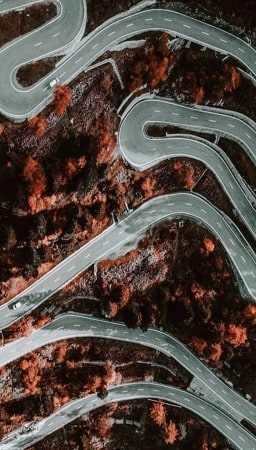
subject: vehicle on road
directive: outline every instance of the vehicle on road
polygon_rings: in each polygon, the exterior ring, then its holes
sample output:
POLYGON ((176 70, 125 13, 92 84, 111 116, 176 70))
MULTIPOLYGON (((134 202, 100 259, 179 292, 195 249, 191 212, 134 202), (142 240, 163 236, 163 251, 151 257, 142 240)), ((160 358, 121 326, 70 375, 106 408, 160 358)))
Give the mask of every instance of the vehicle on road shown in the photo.
POLYGON ((49 86, 51 88, 52 88, 58 84, 59 82, 59 78, 57 77, 55 78, 54 79, 50 81, 49 86))
POLYGON ((18 301, 16 302, 12 305, 12 309, 17 309, 21 307, 21 303, 22 302, 18 301))

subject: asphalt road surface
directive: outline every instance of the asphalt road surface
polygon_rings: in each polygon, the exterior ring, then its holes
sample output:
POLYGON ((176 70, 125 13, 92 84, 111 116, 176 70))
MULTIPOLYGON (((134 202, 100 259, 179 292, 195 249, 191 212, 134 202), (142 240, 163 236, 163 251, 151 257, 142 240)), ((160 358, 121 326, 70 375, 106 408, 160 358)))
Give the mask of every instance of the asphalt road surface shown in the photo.
MULTIPOLYGON (((249 69, 255 82, 256 66, 256 51, 240 39, 222 30, 182 14, 168 10, 154 9, 141 11, 135 8, 108 21, 81 40, 85 28, 87 16, 85 0, 55 0, 59 11, 54 19, 33 32, 5 45, 0 51, 0 109, 3 115, 17 121, 33 116, 52 100, 53 93, 48 84, 54 77, 58 77, 62 85, 72 80, 83 70, 87 69, 100 56, 117 44, 129 38, 148 31, 163 30, 174 36, 179 36, 236 58, 249 69), (59 54, 66 54, 55 70, 30 88, 23 88, 17 83, 16 74, 20 66, 38 59, 59 54)), ((192 192, 184 192, 157 197, 147 202, 85 245, 8 303, 0 307, 0 329, 5 328, 42 303, 96 261, 126 252, 126 246, 136 241, 144 231, 163 220, 188 217, 205 226, 224 246, 233 268, 239 276, 250 299, 256 300, 255 254, 241 233, 225 214, 216 209, 207 201, 192 192), (12 309, 17 300, 22 304, 18 309, 12 309)), ((132 162, 139 170, 171 155, 193 157, 203 162, 212 170, 250 231, 255 236, 255 211, 253 207, 254 195, 218 147, 204 140, 190 136, 175 136, 159 140, 149 138, 144 130, 147 123, 163 122, 170 116, 170 123, 196 130, 217 133, 230 137, 241 144, 251 159, 255 163, 255 147, 256 125, 239 114, 178 105, 165 99, 144 99, 131 103, 123 117, 119 137, 119 145, 128 161, 132 162)), ((163 332, 151 329, 144 333, 139 330, 129 330, 123 325, 72 314, 63 316, 29 336, 8 345, 0 350, 2 364, 19 357, 36 347, 64 338, 89 335, 135 342, 155 348, 175 358, 227 405, 234 415, 255 424, 255 407, 224 384, 185 347, 175 339, 163 332)), ((134 383, 110 388, 110 393, 104 402, 94 395, 70 403, 38 425, 33 433, 11 435, 1 442, 1 448, 24 448, 74 419, 88 410, 93 409, 107 402, 138 398, 161 398, 186 407, 207 420, 220 431, 239 449, 256 450, 255 438, 221 410, 191 394, 171 387, 153 383, 134 383)), ((36 1, 13 0, 12 9, 24 8, 36 1)), ((10 10, 10 2, 3 0, 0 4, 0 13, 10 10)))
POLYGON ((111 322, 107 320, 90 317, 77 313, 67 313, 59 316, 52 322, 46 325, 26 338, 22 338, 0 348, 0 365, 5 365, 44 345, 61 340, 66 339, 82 337, 98 337, 136 343, 153 348, 163 353, 169 357, 172 357, 201 382, 223 405, 224 408, 227 407, 230 414, 233 415, 233 419, 239 418, 239 422, 244 419, 256 426, 256 406, 251 403, 228 386, 222 381, 210 370, 184 345, 177 339, 171 335, 158 329, 150 328, 144 333, 139 329, 128 329, 123 323, 111 322))
MULTIPOLYGON (((134 126, 137 134, 140 127, 145 134, 145 127, 151 122, 163 124, 164 123, 200 132, 226 137, 236 142, 243 147, 244 151, 256 166, 256 151, 254 143, 256 139, 256 124, 245 116, 235 111, 222 110, 217 108, 195 105, 185 105, 179 104, 170 99, 161 97, 153 94, 153 98, 148 94, 144 94, 131 101, 122 116, 123 127, 134 126), (134 117, 137 113, 139 123, 135 124, 134 117)), ((125 139, 120 133, 119 140, 125 139)))
POLYGON ((239 275, 249 298, 256 301, 256 292, 255 255, 248 243, 238 229, 225 214, 214 207, 207 201, 200 196, 192 192, 180 192, 154 198, 146 202, 118 223, 112 225, 59 264, 38 280, 7 303, 0 307, 0 330, 5 328, 19 319, 50 297, 96 261, 102 260, 111 257, 115 257, 126 252, 126 245, 134 242, 148 229, 161 221, 181 217, 191 218, 208 229, 221 243, 226 251, 233 268, 239 275), (22 305, 17 309, 13 309, 13 305, 19 300, 22 305))
MULTIPOLYGON (((18 84, 16 77, 17 72, 20 67, 24 65, 43 58, 65 54, 74 50, 74 48, 81 39, 84 33, 87 19, 87 9, 85 0, 55 0, 57 7, 57 16, 42 26, 36 29, 32 32, 24 35, 4 45, 0 50, 0 111, 9 118, 14 120, 18 119, 25 120, 25 115, 21 116, 23 111, 31 111, 30 116, 33 115, 33 108, 37 105, 36 110, 42 110, 45 106, 53 98, 48 95, 52 91, 49 87, 49 81, 55 77, 50 75, 43 91, 41 81, 29 88, 25 88, 18 84)), ((21 9, 37 2, 33 0, 6 0, 0 3, 0 12, 5 13, 10 11, 10 4, 13 4, 13 9, 21 9)))
MULTIPOLYGON (((118 134, 118 144, 124 158, 137 170, 142 170, 157 163, 161 160, 180 157, 192 158, 203 162, 213 173, 244 223, 256 240, 256 198, 225 153, 220 147, 196 136, 174 134, 167 137, 153 138, 147 134, 147 126, 152 125, 181 125, 190 128, 190 121, 198 123, 193 129, 201 131, 208 130, 212 122, 214 126, 213 130, 222 130, 224 134, 229 136, 230 124, 239 133, 238 124, 245 128, 244 133, 249 136, 247 129, 249 125, 239 119, 214 112, 203 110, 196 110, 190 107, 184 107, 164 98, 151 99, 144 96, 140 96, 128 106, 127 110, 123 113, 118 134)), ((250 146, 252 153, 256 155, 255 148, 252 143, 256 141, 256 132, 251 129, 250 146)))
MULTIPOLYGON (((81 0, 58 0, 62 7, 62 21, 55 20, 27 35, 14 41, 0 50, 0 63, 1 67, 0 84, 4 88, 0 90, 0 111, 7 117, 17 121, 21 121, 36 114, 48 103, 52 100, 52 93, 49 89, 49 81, 57 76, 62 84, 70 82, 82 71, 89 67, 98 58, 115 45, 131 37, 145 32, 156 31, 165 31, 174 36, 179 36, 222 53, 232 55, 246 66, 254 78, 256 71, 256 52, 249 44, 225 31, 177 12, 163 9, 153 9, 135 12, 131 9, 129 14, 117 16, 105 25, 98 28, 88 35, 79 43, 85 25, 86 15, 86 2, 81 0), (46 77, 30 88, 22 88, 17 84, 16 75, 18 67, 33 61, 58 54, 62 54, 70 52, 70 57, 66 58, 46 77)), ((21 0, 21 4, 25 2, 21 0)))
POLYGON ((108 395, 103 401, 95 394, 88 395, 87 397, 72 401, 63 406, 56 412, 38 424, 30 431, 18 430, 12 435, 1 441, 1 450, 17 450, 17 445, 20 450, 22 450, 38 441, 81 416, 95 409, 109 404, 113 402, 129 401, 139 399, 162 399, 163 401, 182 406, 196 414, 208 422, 224 435, 238 450, 256 450, 256 446, 255 437, 248 432, 241 426, 235 422, 227 415, 208 403, 194 396, 194 395, 171 386, 167 386, 159 383, 141 382, 129 383, 116 386, 112 386, 108 388, 108 395))

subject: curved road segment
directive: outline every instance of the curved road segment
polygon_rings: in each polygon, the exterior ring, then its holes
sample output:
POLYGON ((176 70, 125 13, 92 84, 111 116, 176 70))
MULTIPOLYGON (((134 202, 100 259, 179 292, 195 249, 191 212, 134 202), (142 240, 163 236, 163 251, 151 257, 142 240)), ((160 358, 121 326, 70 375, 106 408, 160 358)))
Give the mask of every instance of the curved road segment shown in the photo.
POLYGON ((32 427, 31 432, 20 429, 5 439, 1 443, 1 450, 17 450, 17 446, 21 450, 35 443, 83 415, 95 409, 109 404, 113 402, 129 401, 137 399, 160 399, 166 402, 182 406, 196 414, 209 423, 221 433, 239 450, 256 450, 255 437, 234 421, 230 417, 213 406, 196 397, 191 394, 174 387, 164 385, 159 383, 139 382, 135 383, 128 383, 116 386, 112 386, 108 388, 108 396, 103 400, 99 399, 96 394, 92 394, 80 399, 69 402, 52 415, 32 427))
MULTIPOLYGON (((252 235, 256 240, 256 229, 255 225, 256 213, 253 205, 256 201, 256 198, 224 152, 218 146, 198 137, 187 135, 174 134, 164 138, 152 138, 148 136, 146 130, 149 125, 165 125, 169 124, 182 125, 189 129, 191 120, 197 123, 197 129, 205 131, 210 127, 212 122, 217 122, 216 117, 219 123, 215 125, 216 129, 225 129, 225 135, 229 133, 229 122, 232 122, 232 126, 239 133, 236 122, 237 118, 231 117, 229 121, 225 115, 203 111, 195 110, 191 108, 178 105, 167 99, 152 99, 142 96, 132 102, 122 116, 118 134, 118 144, 124 158, 137 170, 142 170, 164 159, 182 157, 191 158, 201 161, 212 171, 243 221, 252 235)), ((252 133, 253 142, 256 142, 256 132, 252 133)), ((239 120, 246 131, 248 126, 239 120)), ((251 149, 255 152, 255 148, 251 145, 251 149)))
POLYGON ((10 301, 0 307, 0 329, 4 329, 38 306, 90 266, 97 261, 117 255, 126 252, 126 245, 135 242, 143 232, 161 221, 179 217, 188 217, 205 226, 222 244, 228 255, 233 267, 239 275, 249 298, 256 300, 256 280, 255 269, 256 259, 253 251, 239 230, 228 217, 200 196, 192 192, 180 192, 154 198, 144 203, 120 222, 109 227, 103 232, 83 246, 10 301), (13 309, 13 304, 18 300, 22 303, 18 310, 13 309))
MULTIPOLYGON (((161 30, 190 40, 236 58, 249 69, 254 78, 256 73, 256 51, 240 39, 220 29, 174 11, 153 9, 144 11, 132 10, 107 22, 80 41, 85 29, 86 19, 86 0, 54 0, 58 8, 57 17, 38 29, 4 46, 0 52, 1 71, 0 76, 0 109, 4 115, 18 121, 30 117, 42 109, 53 98, 48 81, 57 76, 63 84, 68 82, 114 45, 143 32, 161 30), (19 66, 44 57, 67 53, 52 73, 30 88, 24 89, 17 83, 16 74, 19 66)), ((0 309, 0 328, 4 328, 19 319, 48 298, 96 261, 125 251, 125 246, 136 241, 141 233, 160 221, 176 217, 189 217, 206 226, 223 245, 250 298, 256 301, 255 255, 245 239, 230 219, 199 196, 191 192, 171 194, 152 199, 93 239, 0 309), (13 303, 19 300, 22 304, 18 310, 13 310, 13 303)), ((165 117, 172 117, 167 122, 192 129, 227 135, 241 144, 255 164, 255 150, 252 144, 256 135, 256 125, 237 114, 178 105, 166 99, 144 99, 132 103, 123 116, 119 135, 120 147, 128 161, 139 169, 171 155, 193 157, 205 163, 215 174, 229 197, 251 232, 255 233, 254 224, 255 212, 252 206, 254 196, 225 155, 216 145, 192 136, 173 136, 162 140, 149 138, 144 130, 147 123, 166 122, 165 117)), ((143 333, 139 330, 128 330, 124 325, 74 314, 66 314, 29 336, 0 349, 3 365, 39 346, 61 339, 89 335, 134 342, 155 348, 172 357, 189 370, 236 415, 255 425, 256 421, 255 407, 224 384, 183 345, 166 333, 153 329, 143 333)), ((94 395, 71 402, 36 426, 31 436, 16 432, 15 443, 12 435, 1 441, 1 448, 24 448, 79 416, 85 412, 109 402, 148 397, 159 398, 184 406, 207 420, 222 433, 239 449, 256 450, 255 437, 219 409, 189 393, 175 388, 153 383, 134 383, 110 388, 107 400, 102 401, 94 395)), ((23 8, 38 1, 13 0, 12 9, 23 8)), ((6 1, 0 1, 0 12, 7 12, 10 8, 6 1)))
POLYGON ((67 83, 76 77, 79 73, 87 68, 99 57, 115 45, 129 38, 141 33, 153 31, 164 31, 174 36, 179 36, 220 52, 231 55, 237 59, 249 69, 254 77, 256 73, 256 51, 249 45, 239 38, 227 32, 193 18, 174 11, 159 9, 153 9, 136 12, 132 11, 124 17, 116 16, 116 20, 111 20, 106 26, 100 27, 85 37, 73 51, 71 56, 65 59, 46 77, 29 89, 18 87, 15 75, 18 67, 31 61, 45 57, 64 53, 63 49, 70 45, 72 38, 78 43, 82 24, 77 23, 79 18, 85 19, 86 13, 85 0, 60 0, 64 16, 69 18, 62 26, 59 21, 52 22, 19 39, 4 47, 0 53, 0 61, 1 69, 0 86, 5 86, 0 91, 0 111, 7 117, 17 121, 21 121, 34 115, 52 100, 52 92, 49 92, 49 81, 54 77, 58 77, 62 83, 67 83), (54 40, 58 37, 58 42, 54 40))
MULTIPOLYGON (((84 33, 87 19, 87 9, 85 0, 53 0, 57 5, 57 16, 42 26, 25 35, 10 42, 3 46, 0 50, 0 63, 1 67, 0 76, 0 111, 9 118, 14 120, 20 117, 21 111, 32 111, 36 104, 40 111, 50 102, 44 98, 49 96, 46 90, 42 91, 41 82, 29 88, 24 88, 16 81, 16 74, 19 67, 39 59, 64 54, 71 51, 78 43, 81 39, 84 33), (10 114, 8 113, 9 109, 14 112, 10 114)), ((5 0, 0 5, 0 13, 5 13, 10 11, 10 9, 23 9, 32 4, 39 3, 43 0, 34 1, 36 0, 5 0), (10 3, 13 3, 12 8, 10 8, 10 3)), ((26 119, 25 115, 22 120, 26 119)))
POLYGON ((135 343, 153 348, 163 353, 168 357, 172 357, 202 383, 227 409, 234 419, 239 417, 239 421, 245 419, 256 427, 256 406, 231 389, 223 382, 210 370, 184 345, 168 333, 151 328, 144 332, 139 329, 128 329, 123 323, 111 322, 107 320, 94 318, 78 313, 67 313, 59 316, 51 323, 46 325, 26 338, 22 338, 11 343, 0 349, 0 364, 5 365, 44 345, 64 339, 83 337, 99 337, 135 343))
MULTIPOLYGON (((130 121, 129 126, 136 124, 132 115, 138 114, 139 121, 136 127, 140 126, 143 131, 148 122, 164 123, 200 132, 224 136, 235 141, 242 146, 254 165, 256 166, 256 151, 254 143, 256 140, 256 123, 242 114, 234 111, 223 110, 211 107, 195 105, 191 106, 179 104, 171 99, 155 96, 150 98, 148 94, 144 94, 132 101, 122 115, 121 121, 130 121)), ((119 140, 123 139, 120 135, 119 140)))

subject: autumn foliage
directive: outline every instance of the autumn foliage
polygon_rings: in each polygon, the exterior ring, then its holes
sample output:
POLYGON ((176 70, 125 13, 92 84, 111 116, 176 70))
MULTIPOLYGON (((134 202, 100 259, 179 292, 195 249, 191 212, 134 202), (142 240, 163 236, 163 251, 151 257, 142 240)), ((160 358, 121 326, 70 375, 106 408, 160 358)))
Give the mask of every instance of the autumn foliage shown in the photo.
POLYGON ((60 364, 64 362, 65 360, 68 345, 67 341, 61 341, 57 347, 56 349, 55 356, 55 360, 57 364, 60 364))
POLYGON ((165 442, 168 444, 172 444, 174 443, 176 439, 179 434, 176 424, 174 422, 170 421, 168 425, 165 427, 165 431, 166 435, 165 442))
POLYGON ((237 89, 240 85, 241 81, 240 79, 241 77, 240 73, 236 70, 236 68, 232 66, 231 69, 231 75, 229 83, 227 83, 224 89, 225 91, 230 92, 237 89))
POLYGON ((159 400, 159 401, 153 403, 153 404, 150 411, 150 415, 151 417, 157 425, 161 426, 162 425, 166 422, 166 411, 162 401, 159 400))
POLYGON ((40 373, 40 368, 38 363, 38 359, 36 355, 32 355, 29 359, 25 359, 25 358, 20 361, 19 366, 23 373, 22 379, 25 390, 25 392, 31 395, 40 392, 40 387, 39 389, 38 384, 41 378, 40 373))
POLYGON ((202 103, 205 96, 205 92, 203 87, 200 87, 195 93, 194 97, 195 103, 200 104, 202 103))
POLYGON ((245 309, 244 314, 246 319, 249 319, 252 323, 252 325, 256 325, 256 305, 250 304, 248 304, 245 309))
POLYGON ((155 88, 160 82, 165 81, 168 75, 168 70, 170 63, 174 63, 175 57, 177 55, 169 55, 169 51, 168 46, 169 36, 167 33, 163 33, 160 38, 156 45, 150 45, 147 49, 146 54, 147 56, 145 61, 138 61, 133 69, 133 72, 130 77, 131 79, 130 85, 129 87, 131 91, 141 87, 143 84, 148 83, 151 88, 155 88))
POLYGON ((98 130, 99 138, 99 150, 97 156, 97 166, 102 164, 106 164, 112 162, 113 156, 113 151, 116 145, 116 139, 111 130, 113 127, 108 117, 104 117, 95 121, 95 126, 98 130))
POLYGON ((83 155, 78 158, 68 158, 65 163, 64 167, 62 167, 62 170, 56 174, 56 179, 60 186, 64 186, 65 185, 81 170, 86 166, 87 162, 86 157, 83 155))
POLYGON ((118 374, 115 369, 115 365, 110 361, 106 361, 106 363, 104 366, 105 371, 106 373, 102 380, 104 386, 116 384, 119 384, 121 381, 121 377, 120 373, 118 374))
POLYGON ((242 345, 246 342, 247 338, 247 332, 246 328, 239 325, 229 324, 229 325, 225 338, 226 341, 231 344, 235 347, 242 345))
POLYGON ((219 360, 221 356, 223 351, 220 343, 214 343, 210 345, 211 352, 208 358, 211 361, 217 361, 219 360))
POLYGON ((96 375, 95 376, 90 378, 87 384, 87 388, 88 392, 96 392, 102 385, 102 378, 100 376, 96 375))
POLYGON ((44 134, 47 128, 48 123, 47 119, 43 118, 41 118, 38 116, 34 116, 34 117, 28 120, 28 125, 30 129, 31 127, 34 131, 35 136, 40 137, 42 137, 44 134))
POLYGON ((55 89, 54 96, 54 112, 59 116, 63 115, 71 101, 72 96, 70 87, 68 86, 59 86, 55 89))
POLYGON ((203 352, 207 347, 207 343, 204 339, 194 336, 192 339, 191 345, 193 350, 198 354, 204 353, 203 352))
POLYGON ((23 175, 28 185, 28 189, 30 194, 35 194, 33 195, 39 196, 45 191, 47 182, 44 170, 42 166, 38 160, 36 160, 29 156, 26 161, 23 170, 23 175))
POLYGON ((147 176, 143 181, 141 185, 142 190, 143 189, 146 200, 147 199, 153 196, 154 192, 154 188, 156 184, 156 180, 154 178, 147 176))
POLYGON ((203 339, 195 336, 192 338, 191 345, 192 349, 199 355, 204 354, 207 358, 207 360, 216 362, 220 360, 223 352, 223 345, 225 342, 230 344, 236 347, 243 345, 247 340, 247 329, 239 325, 230 324, 227 326, 222 322, 216 326, 216 330, 218 330, 219 336, 219 342, 214 342, 209 344, 203 339))
POLYGON ((98 419, 97 428, 97 429, 99 436, 104 437, 109 434, 114 423, 114 420, 106 415, 104 415, 98 419))
POLYGON ((210 238, 209 237, 205 237, 203 241, 205 250, 210 253, 214 251, 215 247, 214 241, 210 238))
POLYGON ((195 183, 194 174, 195 176, 194 169, 191 165, 184 162, 178 161, 174 161, 173 165, 174 173, 174 180, 178 183, 182 183, 183 187, 187 189, 191 189, 194 187, 195 183))

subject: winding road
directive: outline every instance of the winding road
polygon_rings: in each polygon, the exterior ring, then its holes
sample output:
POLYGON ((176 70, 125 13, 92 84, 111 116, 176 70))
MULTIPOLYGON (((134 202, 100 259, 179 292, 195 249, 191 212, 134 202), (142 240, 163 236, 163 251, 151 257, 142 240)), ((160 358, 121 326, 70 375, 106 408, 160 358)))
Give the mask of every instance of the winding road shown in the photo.
POLYGON ((244 419, 256 427, 256 406, 248 401, 243 397, 233 390, 222 381, 195 356, 186 346, 179 342, 179 340, 167 333, 150 327, 145 333, 138 329, 128 329, 123 323, 111 322, 107 320, 90 317, 86 315, 77 313, 67 313, 59 316, 49 324, 36 331, 27 338, 22 338, 11 343, 0 349, 0 361, 3 366, 44 345, 61 340, 66 339, 82 337, 99 337, 140 344, 155 349, 169 357, 172 357, 210 390, 212 395, 215 396, 218 401, 222 403, 224 411, 228 411, 234 420, 240 421, 244 419))
POLYGON ((226 251, 233 268, 240 277, 249 299, 256 301, 256 276, 255 271, 256 259, 255 254, 242 234, 232 221, 224 214, 199 195, 192 192, 179 192, 150 199, 117 223, 110 226, 103 232, 83 246, 56 266, 36 282, 16 296, 10 301, 0 307, 0 329, 4 329, 35 308, 63 287, 92 264, 100 260, 125 253, 127 244, 135 244, 143 232, 161 221, 181 217, 191 218, 207 228, 221 243, 226 251), (18 300, 22 303, 19 309, 13 309, 13 305, 18 300))
POLYGON ((99 399, 96 394, 89 395, 85 398, 81 398, 70 402, 63 406, 56 412, 39 423, 30 431, 25 432, 24 428, 16 431, 1 441, 1 450, 17 450, 17 446, 21 450, 37 442, 53 432, 83 415, 95 409, 109 404, 113 402, 129 401, 137 399, 161 399, 166 402, 180 405, 193 412, 212 425, 219 431, 239 450, 256 450, 256 444, 254 436, 247 431, 223 412, 206 402, 193 396, 194 395, 171 386, 167 386, 159 383, 137 382, 108 387, 108 396, 103 400, 99 399))
MULTIPOLYGON (((249 70, 254 81, 256 76, 256 51, 241 39, 215 27, 179 13, 163 9, 140 10, 155 1, 149 1, 111 19, 82 39, 86 27, 87 13, 86 0, 54 0, 57 6, 57 15, 52 20, 36 30, 3 46, 0 52, 0 112, 14 121, 21 121, 34 115, 43 109, 53 98, 53 93, 49 86, 51 79, 58 77, 61 83, 68 83, 82 71, 88 69, 103 53, 122 41, 148 31, 165 31, 173 36, 179 36, 222 53, 232 55, 249 70), (56 66, 54 71, 29 88, 23 88, 17 83, 16 75, 19 67, 33 61, 54 55, 66 55, 56 66)), ((182 344, 170 335, 155 329, 150 329, 144 333, 139 330, 130 330, 121 324, 75 314, 62 315, 27 338, 20 339, 0 349, 0 364, 4 365, 38 347, 57 340, 83 336, 101 336, 105 338, 139 343, 156 349, 174 358, 188 370, 227 407, 229 414, 189 393, 172 387, 154 383, 132 383, 109 388, 109 396, 103 401, 93 395, 69 403, 54 414, 38 424, 33 433, 15 432, 1 441, 1 449, 24 448, 86 412, 109 402, 143 398, 161 398, 183 406, 201 416, 221 432, 239 449, 256 450, 255 438, 238 423, 242 418, 256 426, 256 407, 224 384, 182 344)), ((256 237, 255 220, 255 195, 220 148, 204 139, 189 135, 174 135, 159 139, 148 137, 147 126, 152 123, 168 123, 192 130, 225 136, 239 143, 256 166, 256 123, 240 114, 212 108, 180 105, 168 99, 142 96, 129 104, 122 116, 118 137, 118 144, 124 158, 137 169, 141 170, 167 158, 178 157, 188 157, 200 160, 212 171, 253 237, 256 237)), ((0 330, 5 328, 22 317, 59 290, 96 261, 126 252, 126 246, 135 245, 143 232, 161 221, 179 217, 188 217, 205 226, 221 243, 226 251, 233 269, 241 281, 243 291, 250 300, 256 301, 256 256, 241 232, 228 217, 200 196, 192 192, 181 192, 162 196, 149 200, 127 216, 114 223, 98 236, 90 241, 32 285, 0 308, 0 330), (16 311, 12 306, 19 300, 22 305, 16 311)), ((43 0, 12 0, 12 9, 20 9, 43 0)), ((2 0, 0 4, 0 14, 10 11, 10 1, 2 0)))
MULTIPOLYGON (((40 27, 27 34, 8 43, 0 49, 0 111, 9 118, 13 120, 23 120, 30 116, 34 107, 38 111, 43 109, 49 101, 45 99, 47 92, 41 90, 41 82, 28 88, 25 88, 18 84, 16 77, 19 67, 32 62, 36 60, 52 56, 62 55, 72 51, 81 39, 85 31, 87 16, 86 0, 53 0, 57 7, 57 15, 51 20, 40 27), (29 115, 21 117, 21 111, 30 111, 29 115)), ((43 0, 12 0, 13 6, 11 9, 22 9, 33 4, 43 2, 43 0)), ((5 0, 0 3, 0 13, 6 13, 10 11, 10 0, 5 0)))
MULTIPOLYGON (((241 113, 204 106, 194 105, 192 106, 179 104, 170 99, 156 96, 150 98, 148 94, 144 94, 131 101, 126 109, 122 114, 119 141, 127 141, 127 137, 129 126, 136 126, 136 137, 140 136, 141 132, 145 135, 147 125, 152 123, 169 124, 198 132, 209 133, 223 136, 235 141, 243 148, 254 165, 256 166, 256 151, 254 143, 256 140, 256 124, 241 113), (122 135, 122 128, 126 129, 126 133, 122 135), (133 118, 137 115, 138 122, 133 118)), ((134 144, 134 136, 133 134, 131 143, 134 144)))
POLYGON ((152 138, 147 133, 147 127, 152 124, 159 125, 173 124, 202 131, 208 130, 212 122, 214 127, 212 131, 221 131, 230 137, 230 124, 239 137, 237 121, 245 128, 245 133, 250 137, 250 151, 256 155, 255 148, 252 143, 256 141, 256 131, 252 130, 250 136, 247 131, 248 125, 237 118, 214 112, 203 110, 197 110, 177 104, 167 99, 152 99, 142 95, 130 104, 122 116, 118 134, 118 143, 123 157, 137 170, 142 170, 164 159, 183 157, 196 159, 204 163, 216 177, 242 220, 252 235, 256 240, 256 228, 255 224, 256 214, 255 206, 256 202, 255 194, 250 189, 223 150, 219 147, 204 139, 195 136, 176 134, 163 138, 152 138), (190 125, 191 121, 196 123, 198 125, 190 125))
MULTIPOLYGON (((3 47, 0 53, 0 63, 1 67, 0 84, 5 88, 0 90, 0 109, 1 113, 12 120, 21 121, 38 113, 54 97, 49 89, 49 83, 52 78, 58 77, 62 84, 70 82, 82 71, 89 67, 94 61, 115 45, 129 38, 145 32, 158 31, 164 31, 173 36, 179 36, 222 53, 231 55, 248 68, 255 79, 256 71, 256 51, 248 44, 239 38, 225 31, 177 12, 164 9, 150 9, 143 11, 137 11, 138 7, 130 10, 128 14, 121 14, 96 29, 79 42, 84 30, 86 15, 86 0, 54 0, 62 6, 62 13, 59 17, 66 20, 65 25, 63 20, 54 20, 29 34, 3 47), (47 57, 65 53, 69 50, 70 55, 57 65, 55 70, 30 88, 23 88, 17 84, 16 74, 19 67, 29 62, 47 57)), ((20 0, 20 5, 30 3, 20 0)), ((3 9, 7 3, 3 2, 3 9)))

